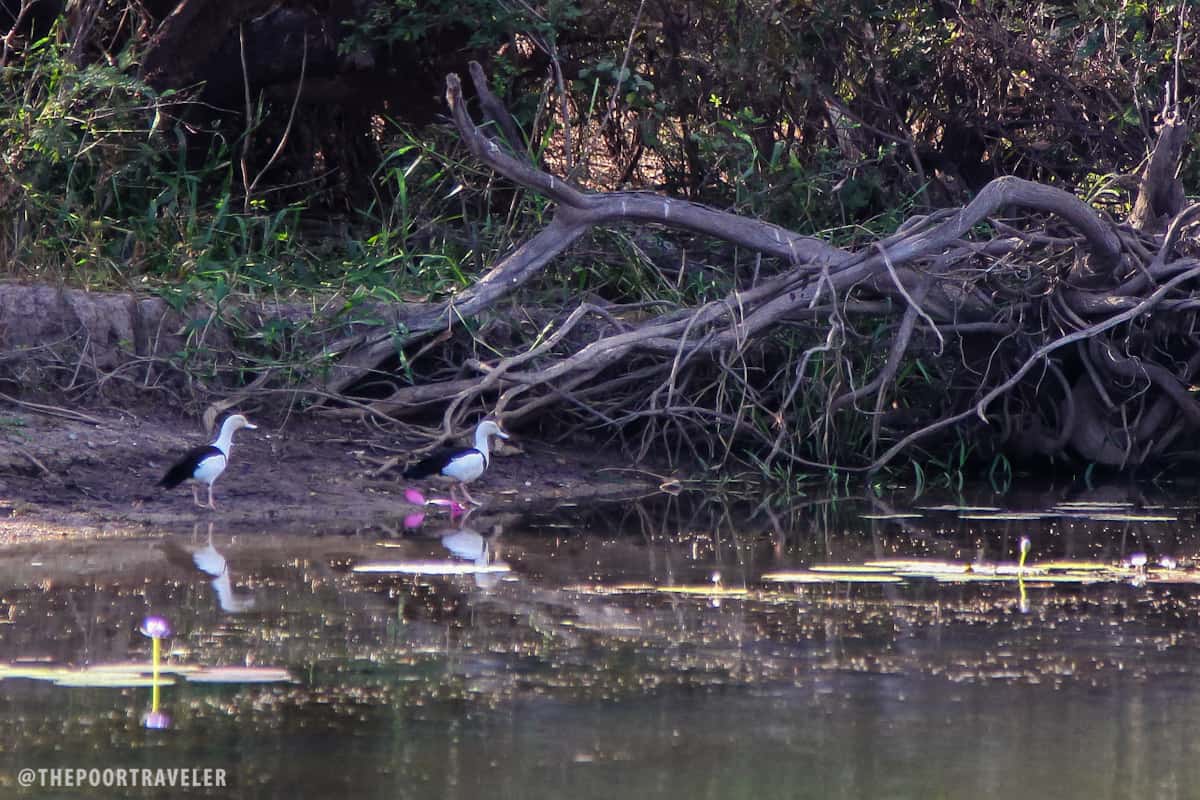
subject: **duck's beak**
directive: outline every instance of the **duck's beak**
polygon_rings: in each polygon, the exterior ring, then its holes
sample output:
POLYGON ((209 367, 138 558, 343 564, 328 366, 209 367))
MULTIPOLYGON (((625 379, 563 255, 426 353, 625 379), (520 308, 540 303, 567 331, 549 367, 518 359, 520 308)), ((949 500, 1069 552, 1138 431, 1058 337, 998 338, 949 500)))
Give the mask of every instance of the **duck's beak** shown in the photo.
POLYGON ((506 440, 510 438, 509 434, 500 429, 497 429, 496 434, 500 437, 506 440))
POLYGON ((245 428, 250 429, 256 429, 259 427, 258 426, 254 424, 247 421, 244 426, 245 428))

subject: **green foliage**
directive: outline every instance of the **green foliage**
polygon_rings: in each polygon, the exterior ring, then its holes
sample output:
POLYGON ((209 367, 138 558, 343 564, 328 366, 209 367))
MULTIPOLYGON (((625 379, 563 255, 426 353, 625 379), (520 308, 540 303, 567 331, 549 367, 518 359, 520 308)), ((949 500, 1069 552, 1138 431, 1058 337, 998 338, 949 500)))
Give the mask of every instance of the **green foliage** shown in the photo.
POLYGON ((21 277, 105 288, 124 286, 160 287, 177 307, 197 299, 218 304, 231 294, 280 296, 298 292, 348 291, 353 298, 372 296, 393 299, 411 291, 439 293, 468 283, 460 262, 468 256, 454 235, 455 212, 443 217, 452 202, 450 162, 432 153, 428 143, 406 135, 373 175, 379 200, 360 211, 365 235, 316 241, 303 235, 305 202, 276 203, 266 189, 245 204, 238 162, 240 145, 212 131, 206 142, 180 120, 190 99, 170 93, 159 94, 107 62, 75 67, 67 57, 65 47, 50 36, 29 47, 18 64, 6 70, 0 89, 0 133, 8 144, 0 172, 8 191, 0 197, 0 212, 18 222, 3 243, 8 271, 21 277), (413 250, 412 242, 421 241, 426 249, 413 250))
MULTIPOLYGON (((529 140, 530 157, 591 189, 654 188, 849 244, 887 234, 917 209, 962 203, 985 180, 1001 173, 1064 185, 1115 215, 1129 210, 1127 174, 1143 159, 1164 89, 1178 65, 1184 87, 1200 80, 1191 34, 1195 5, 1082 0, 1071 5, 833 1, 806 5, 708 0, 690 4, 372 0, 339 22, 337 52, 362 67, 401 53, 430 73, 428 95, 439 94, 442 64, 486 57, 493 86, 529 140)), ((404 118, 406 98, 388 97, 367 109, 335 109, 328 119, 314 112, 252 193, 246 177, 262 169, 287 119, 287 105, 264 91, 253 98, 252 120, 238 112, 216 120, 190 93, 157 92, 135 77, 142 41, 131 38, 119 47, 93 44, 111 57, 79 58, 61 28, 21 46, 0 75, 0 262, 11 275, 93 287, 137 286, 158 291, 178 308, 201 300, 217 315, 243 297, 339 296, 347 316, 367 318, 370 303, 447 297, 472 281, 545 222, 545 200, 501 181, 464 154, 447 125, 413 126, 404 118), (323 171, 315 166, 327 140, 362 143, 362 159, 323 171), (369 119, 369 135, 358 129, 341 141, 332 133, 341 111, 369 119)), ((724 296, 745 275, 746 253, 673 235, 623 229, 598 231, 531 288, 553 299, 588 294, 658 306, 701 304, 724 296)), ((837 432, 826 429, 825 403, 878 373, 885 356, 871 331, 850 334, 826 352, 803 329, 775 333, 764 346, 785 365, 764 386, 752 374, 738 391, 761 393, 761 408, 778 408, 818 462, 879 446, 869 415, 847 411, 837 432), (800 373, 805 390, 791 393, 783 378, 800 373)), ((259 330, 222 316, 249 346, 247 368, 322 369, 326 364, 292 365, 285 356, 301 331, 283 321, 259 330)), ((891 409, 899 413, 940 401, 951 378, 915 358, 901 365, 891 409)), ((970 461, 991 459, 993 480, 1011 481, 1012 466, 959 441, 917 466, 919 482, 956 484, 970 461)), ((744 421, 770 439, 783 423, 755 410, 744 421)), ((765 465, 787 483, 803 474, 794 464, 765 465)), ((1200 182, 1200 167, 1190 158, 1182 167, 1191 187, 1200 182)))
POLYGON ((344 54, 359 49, 373 49, 381 44, 386 47, 423 48, 435 47, 443 34, 457 32, 463 34, 464 44, 470 47, 489 46, 509 35, 526 17, 513 6, 491 0, 371 0, 360 9, 357 16, 343 22, 343 36, 339 43, 339 51, 344 54))
POLYGON ((19 65, 6 71, 0 129, 9 145, 3 167, 5 183, 12 188, 0 210, 23 221, 17 233, 5 242, 10 268, 28 277, 66 280, 84 286, 108 286, 171 279, 205 284, 234 270, 265 286, 280 281, 273 272, 283 252, 290 249, 299 207, 269 209, 258 203, 250 213, 235 213, 232 197, 233 168, 229 149, 219 137, 202 157, 193 158, 181 124, 173 119, 187 100, 169 92, 161 96, 112 65, 98 62, 77 68, 65 56, 63 47, 48 37, 30 48, 19 65))
POLYGON ((1092 0, 1071 5, 1018 6, 991 1, 951 6, 908 2, 870 4, 852 0, 793 7, 753 0, 743 3, 708 2, 690 6, 582 3, 577 28, 557 37, 562 58, 582 64, 570 89, 581 129, 575 136, 619 163, 633 162, 633 175, 677 193, 812 232, 884 218, 898 205, 952 205, 992 176, 1012 174, 1077 187, 1091 175, 1128 172, 1140 161, 1178 55, 1184 85, 1195 81, 1191 11, 1183 16, 1185 53, 1175 53, 1182 0, 1153 6, 1092 0), (595 137, 596 116, 609 117, 609 125, 595 137))

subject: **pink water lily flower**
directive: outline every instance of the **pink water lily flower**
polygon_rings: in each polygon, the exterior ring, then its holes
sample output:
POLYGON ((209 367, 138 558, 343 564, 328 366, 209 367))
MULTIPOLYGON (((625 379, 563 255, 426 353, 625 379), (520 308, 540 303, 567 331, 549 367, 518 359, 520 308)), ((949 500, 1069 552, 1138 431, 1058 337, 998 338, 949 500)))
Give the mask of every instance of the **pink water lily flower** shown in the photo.
POLYGON ((142 634, 148 637, 156 639, 168 637, 171 633, 171 628, 169 622, 164 618, 160 616, 147 616, 143 621, 139 629, 142 634))
POLYGON ((452 520, 458 517, 465 513, 465 507, 453 499, 436 497, 434 498, 426 498, 419 490, 412 488, 407 488, 404 493, 405 500, 412 504, 422 506, 440 506, 449 508, 452 520))

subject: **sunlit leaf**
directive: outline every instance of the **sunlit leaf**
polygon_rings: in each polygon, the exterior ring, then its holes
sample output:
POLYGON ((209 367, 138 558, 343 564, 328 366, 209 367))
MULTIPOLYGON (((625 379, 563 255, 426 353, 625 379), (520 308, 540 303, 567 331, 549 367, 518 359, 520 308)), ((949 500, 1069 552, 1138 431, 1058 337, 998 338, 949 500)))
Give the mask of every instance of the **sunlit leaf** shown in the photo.
POLYGON ((1036 520, 1048 517, 1057 516, 1052 512, 1009 512, 987 513, 972 513, 959 514, 961 519, 982 520, 1036 520))
POLYGON ((479 565, 468 562, 434 561, 381 561, 377 562, 363 562, 354 566, 353 571, 357 573, 381 573, 435 575, 466 575, 511 572, 511 567, 506 564, 479 565))
POLYGON ((839 582, 862 583, 900 583, 904 579, 890 573, 832 572, 794 571, 796 572, 777 572, 763 574, 762 579, 766 581, 781 583, 828 583, 839 582))
POLYGON ((672 585, 663 585, 631 583, 629 584, 620 584, 612 587, 616 592, 627 593, 657 593, 722 597, 743 597, 748 595, 749 591, 745 588, 725 587, 718 584, 672 585))
POLYGON ((878 569, 885 569, 891 571, 903 571, 929 573, 958 573, 967 572, 969 567, 966 563, 916 559, 885 559, 868 561, 865 566, 878 569))
POLYGON ((220 666, 206 668, 199 672, 188 676, 187 680, 192 683, 262 683, 291 681, 292 677, 289 671, 281 668, 269 667, 220 666))
POLYGON ((929 511, 968 512, 998 512, 1002 510, 998 507, 990 506, 961 505, 946 504, 933 506, 918 506, 919 509, 929 511))

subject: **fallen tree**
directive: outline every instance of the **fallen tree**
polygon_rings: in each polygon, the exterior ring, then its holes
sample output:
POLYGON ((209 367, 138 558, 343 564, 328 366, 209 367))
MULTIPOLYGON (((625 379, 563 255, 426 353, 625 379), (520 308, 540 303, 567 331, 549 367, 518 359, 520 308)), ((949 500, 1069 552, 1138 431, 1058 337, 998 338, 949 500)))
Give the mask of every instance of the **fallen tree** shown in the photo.
MULTIPOLYGON (((57 337, 79 339, 76 356, 56 348, 55 372, 75 383, 80 371, 129 374, 129 359, 145 366, 137 381, 160 380, 176 352, 208 342, 233 313, 244 332, 281 317, 298 331, 290 345, 290 363, 217 358, 238 400, 259 392, 308 394, 328 413, 414 421, 440 413, 439 440, 461 432, 482 412, 496 413, 511 424, 551 422, 561 433, 587 427, 619 438, 638 456, 693 457, 713 465, 736 454, 772 471, 775 467, 873 472, 907 456, 919 461, 958 448, 1128 466, 1159 460, 1189 445, 1200 416, 1190 385, 1200 365, 1195 313, 1200 306, 1200 260, 1192 231, 1200 206, 1185 207, 1176 175, 1188 129, 1175 106, 1168 105, 1127 222, 1113 221, 1065 190, 1011 177, 990 181, 967 206, 910 217, 890 236, 851 249, 758 220, 643 191, 587 193, 519 156, 516 128, 474 63, 472 81, 486 117, 506 139, 491 139, 469 115, 457 76, 447 76, 447 99, 456 127, 473 157, 503 177, 554 202, 548 223, 467 288, 442 303, 370 307, 347 319, 337 298, 306 308, 219 309, 167 319, 163 302, 62 293, 50 297, 5 286, 10 301, 0 336, 31 351, 48 336, 11 308, 38 308, 57 337), (542 301, 532 289, 549 266, 598 226, 634 225, 639 232, 672 230, 726 243, 725 296, 693 304, 663 301, 622 304, 584 296, 566 307, 542 301), (753 251, 753 268, 734 266, 734 252, 753 251)), ((691 267, 684 251, 665 247, 646 261, 681 278, 691 267)))
MULTIPOLYGON (((685 449, 710 463, 738 450, 762 461, 873 472, 914 450, 962 433, 1012 451, 1126 467, 1164 457, 1200 424, 1200 407, 1188 387, 1200 365, 1195 313, 1200 306, 1200 264, 1190 232, 1200 206, 1181 208, 1182 192, 1174 176, 1187 128, 1169 107, 1156 151, 1142 177, 1133 223, 1113 222, 1065 190, 1015 178, 994 179, 965 207, 912 217, 892 235, 853 251, 761 221, 646 192, 587 193, 515 156, 503 142, 489 138, 467 113, 458 76, 449 75, 446 94, 455 125, 474 156, 498 174, 556 203, 549 223, 461 294, 392 328, 356 334, 329 349, 337 364, 325 388, 330 394, 356 393, 367 380, 393 372, 398 347, 412 365, 420 352, 463 331, 463 321, 504 316, 501 304, 595 227, 622 224, 682 229, 759 253, 753 273, 738 275, 726 297, 693 307, 631 308, 585 301, 548 318, 521 320, 521 342, 486 341, 491 356, 446 363, 369 401, 371 410, 402 417, 443 405, 443 433, 453 432, 482 407, 514 422, 555 410, 558 416, 632 437, 640 456, 654 447, 674 455, 685 449)), ((499 130, 510 130, 478 64, 471 67, 476 93, 499 130)))

